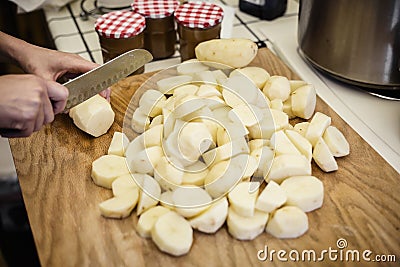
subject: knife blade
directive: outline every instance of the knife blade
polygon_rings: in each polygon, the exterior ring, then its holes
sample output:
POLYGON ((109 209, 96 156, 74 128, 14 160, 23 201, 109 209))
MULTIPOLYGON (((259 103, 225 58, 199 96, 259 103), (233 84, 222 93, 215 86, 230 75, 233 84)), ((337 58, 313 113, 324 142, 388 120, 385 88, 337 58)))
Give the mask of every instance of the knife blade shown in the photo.
POLYGON ((134 49, 136 50, 131 50, 115 58, 100 66, 77 77, 63 84, 69 90, 69 94, 65 110, 68 110, 111 86, 146 64, 153 59, 151 53, 143 49, 134 49))

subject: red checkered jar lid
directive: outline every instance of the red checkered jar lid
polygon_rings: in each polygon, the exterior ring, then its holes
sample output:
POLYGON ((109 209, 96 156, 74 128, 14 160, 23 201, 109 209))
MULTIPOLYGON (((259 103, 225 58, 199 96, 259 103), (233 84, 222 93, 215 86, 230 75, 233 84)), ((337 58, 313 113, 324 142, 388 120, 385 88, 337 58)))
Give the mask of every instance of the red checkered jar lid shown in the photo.
POLYGON ((145 21, 145 17, 137 13, 130 11, 115 11, 103 15, 96 20, 95 25, 95 29, 99 35, 106 38, 119 39, 128 38, 139 35, 145 29, 146 25, 145 21))
POLYGON ((164 18, 172 15, 177 7, 179 6, 179 1, 177 0, 133 0, 133 3, 131 4, 133 11, 134 11, 146 17, 147 18, 164 18))
POLYGON ((222 22, 223 16, 223 9, 219 6, 214 4, 202 2, 190 2, 182 5, 178 7, 175 11, 175 18, 177 22, 181 25, 191 28, 196 28, 205 29, 213 27, 217 25, 222 22))

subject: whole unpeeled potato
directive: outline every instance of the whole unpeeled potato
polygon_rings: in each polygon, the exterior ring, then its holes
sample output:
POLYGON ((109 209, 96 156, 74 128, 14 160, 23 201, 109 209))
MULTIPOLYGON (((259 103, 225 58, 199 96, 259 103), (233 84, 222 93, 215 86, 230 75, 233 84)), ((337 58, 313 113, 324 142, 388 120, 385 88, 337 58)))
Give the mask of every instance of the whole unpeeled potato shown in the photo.
POLYGON ((203 42, 196 46, 195 50, 196 58, 200 61, 206 61, 215 62, 227 65, 234 68, 241 68, 247 66, 255 57, 257 53, 258 49, 257 45, 253 41, 246 39, 215 39, 203 42))

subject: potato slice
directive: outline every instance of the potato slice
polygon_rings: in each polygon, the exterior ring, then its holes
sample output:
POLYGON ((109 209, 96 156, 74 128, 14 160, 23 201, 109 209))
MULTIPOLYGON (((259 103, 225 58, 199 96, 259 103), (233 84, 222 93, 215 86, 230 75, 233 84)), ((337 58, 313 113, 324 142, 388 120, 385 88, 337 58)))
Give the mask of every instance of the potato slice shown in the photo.
POLYGON ((109 146, 107 154, 111 155, 111 154, 119 156, 124 156, 126 150, 129 144, 129 140, 125 134, 121 132, 114 132, 113 137, 109 146))
POLYGON ((126 174, 116 178, 112 183, 112 191, 114 196, 121 196, 126 195, 129 191, 133 190, 138 187, 138 185, 136 179, 138 179, 137 175, 135 174, 126 174))
POLYGON ((227 75, 221 70, 220 69, 212 71, 215 78, 218 84, 221 85, 225 83, 228 78, 227 75))
POLYGON ((137 173, 153 175, 154 169, 154 167, 159 160, 163 155, 163 149, 159 146, 154 146, 146 148, 138 153, 128 162, 130 171, 134 173, 137 173))
POLYGON ((267 81, 263 89, 264 94, 270 99, 268 100, 280 99, 282 102, 288 99, 290 95, 290 86, 289 82, 287 78, 283 76, 271 76, 267 81))
POLYGON ((278 156, 284 154, 288 154, 301 155, 300 151, 297 148, 291 141, 282 129, 279 131, 275 132, 272 136, 270 140, 270 147, 275 151, 275 155, 278 156))
POLYGON ((175 103, 175 107, 172 113, 175 118, 176 119, 180 119, 188 115, 201 109, 206 106, 206 102, 204 101, 200 98, 196 96, 188 96, 181 99, 175 103))
POLYGON ((199 88, 197 85, 193 84, 185 84, 174 88, 172 92, 171 90, 170 93, 173 93, 173 96, 168 99, 178 99, 181 97, 190 96, 195 95, 199 88))
POLYGON ((265 146, 262 147, 255 150, 251 152, 251 156, 252 156, 256 159, 257 163, 257 168, 254 173, 255 178, 256 177, 265 177, 265 176, 269 171, 271 167, 272 161, 273 163, 274 154, 273 150, 269 147, 265 146))
POLYGON ((155 127, 155 126, 163 124, 163 115, 159 115, 155 117, 151 120, 149 127, 149 129, 155 127))
POLYGON ((70 110, 69 114, 73 121, 76 126, 83 131, 95 137, 98 137, 106 133, 113 123, 114 122, 115 114, 112 109, 110 103, 105 99, 99 95, 96 95, 74 107, 70 110))
POLYGON ((262 233, 264 230, 270 214, 256 210, 253 216, 249 217, 245 217, 238 214, 230 207, 228 213, 227 222, 228 232, 235 238, 239 240, 252 240, 262 233))
POLYGON ((250 179, 254 174, 258 167, 259 167, 257 159, 254 156, 246 154, 240 154, 232 159, 234 164, 235 162, 236 164, 235 160, 238 159, 240 165, 245 164, 244 169, 243 178, 242 176, 242 181, 250 181, 250 179))
POLYGON ((335 127, 333 126, 329 126, 325 131, 323 135, 323 138, 325 142, 329 148, 332 153, 334 157, 342 157, 348 155, 350 152, 350 148, 349 144, 344 136, 342 132, 335 127))
MULTIPOLYGON (((282 111, 271 109, 270 112, 271 113, 275 129, 275 131, 280 131, 278 130, 286 129, 289 125, 289 118, 287 114, 282 111)), ((267 123, 270 124, 270 122, 267 123)))
POLYGON ((208 208, 212 202, 212 198, 203 188, 195 186, 183 186, 175 189, 172 194, 172 198, 175 209, 175 211, 184 217, 188 218, 193 217, 199 214, 208 208))
POLYGON ((169 190, 165 190, 167 191, 162 192, 160 196, 160 202, 161 206, 162 206, 171 210, 173 210, 175 208, 173 204, 172 196, 173 192, 169 190))
POLYGON ((224 88, 222 94, 227 105, 234 107, 238 105, 244 104, 246 105, 253 104, 253 105, 257 103, 257 98, 260 93, 259 89, 255 85, 249 78, 241 74, 242 75, 237 75, 229 77, 225 83, 223 84, 224 88))
POLYGON ((262 110, 256 106, 248 104, 241 104, 236 106, 228 113, 228 117, 230 118, 234 117, 238 117, 241 122, 244 126, 249 127, 253 126, 263 120, 264 115, 262 110))
POLYGON ((285 178, 292 176, 307 175, 311 175, 311 163, 307 160, 305 156, 302 155, 284 154, 274 158, 272 164, 271 168, 267 176, 268 181, 272 180, 278 183, 282 182, 285 178))
POLYGON ((189 75, 181 75, 177 76, 173 76, 159 80, 158 82, 157 80, 157 86, 159 91, 164 94, 170 94, 172 93, 174 88, 182 85, 191 81, 192 81, 193 77, 189 75))
POLYGON ((202 155, 202 157, 205 163, 209 166, 224 160, 226 160, 240 154, 245 153, 249 154, 249 148, 246 141, 244 137, 243 137, 233 140, 233 141, 206 152, 202 155))
POLYGON ((162 206, 156 206, 147 210, 140 215, 136 228, 137 231, 139 235, 145 238, 150 238, 152 229, 153 228, 155 223, 158 219, 158 218, 167 213, 171 210, 162 206))
POLYGON ((248 142, 250 153, 251 153, 255 150, 264 146, 268 146, 270 143, 270 141, 266 139, 253 139, 248 142))
POLYGON ((130 214, 136 205, 139 197, 139 192, 138 188, 133 188, 125 193, 124 195, 117 196, 110 199, 104 201, 99 204, 100 212, 104 217, 113 218, 124 218, 130 215, 130 214))
POLYGON ((244 171, 236 164, 232 164, 228 161, 221 161, 211 167, 209 172, 206 177, 204 183, 205 190, 215 199, 224 196, 242 179, 244 171))
POLYGON ((223 96, 222 95, 220 91, 219 92, 215 85, 206 84, 202 84, 204 85, 201 85, 196 93, 197 96, 202 97, 211 97, 215 96, 219 97, 223 96))
POLYGON ((185 123, 179 132, 178 139, 178 148, 183 157, 191 161, 197 161, 202 154, 210 148, 213 143, 213 139, 207 127, 204 123, 196 122, 189 122, 185 123))
POLYGON ((258 187, 259 187, 258 183, 246 182, 241 182, 236 185, 228 194, 228 199, 231 207, 238 215, 246 217, 250 217, 254 215, 256 199, 258 195, 258 187))
POLYGON ((177 70, 178 74, 183 75, 192 75, 195 73, 196 73, 209 70, 209 67, 201 63, 199 60, 195 59, 191 59, 186 61, 185 61, 180 64, 177 66, 177 70))
POLYGON ((336 161, 333 155, 323 138, 320 137, 317 142, 314 148, 313 153, 313 158, 316 163, 322 170, 326 172, 330 172, 338 170, 338 166, 336 161))
POLYGON ((161 190, 160 186, 154 178, 150 176, 145 174, 146 175, 142 175, 142 180, 139 186, 140 190, 140 195, 139 197, 136 211, 137 215, 139 215, 150 208, 156 206, 160 200, 161 190))
POLYGON ((282 190, 284 191, 287 197, 287 205, 292 206, 297 206, 305 212, 309 212, 321 207, 323 203, 324 193, 324 187, 322 181, 314 176, 293 176, 283 181, 281 185, 282 190))
POLYGON ((128 163, 136 156, 136 154, 145 149, 144 142, 144 137, 143 135, 139 135, 131 141, 128 145, 126 150, 125 151, 125 156, 128 163))
POLYGON ((139 100, 139 108, 140 106, 142 112, 148 116, 150 117, 154 117, 161 114, 162 112, 162 108, 165 104, 166 98, 164 94, 157 90, 151 89, 145 91, 139 100))
POLYGON ((289 80, 290 86, 290 91, 293 92, 297 89, 303 86, 307 85, 307 82, 306 82, 302 80, 289 80))
POLYGON ((148 129, 142 134, 143 144, 145 148, 147 148, 155 146, 161 146, 162 144, 163 128, 164 128, 162 124, 158 124, 160 125, 152 126, 154 127, 148 129))
POLYGON ((294 206, 286 206, 279 209, 274 213, 272 215, 266 227, 266 231, 275 237, 280 238, 296 238, 304 234, 308 229, 308 218, 305 212, 299 208, 294 206))
POLYGON ((328 116, 320 112, 316 112, 310 122, 310 123, 307 128, 307 132, 306 132, 305 136, 310 142, 313 146, 313 148, 316 144, 319 138, 320 138, 331 123, 331 118, 328 116))
POLYGON ((216 78, 212 72, 212 71, 207 70, 207 71, 198 72, 193 74, 193 81, 199 82, 197 81, 199 81, 207 83, 216 84, 217 84, 216 78))
POLYGON ((192 245, 193 241, 193 231, 188 221, 175 212, 171 211, 159 217, 156 221, 152 229, 151 236, 153 241, 160 250, 169 254, 176 256, 180 256, 188 253, 192 245))
POLYGON ((200 214, 190 219, 189 221, 192 227, 197 230, 201 232, 211 234, 217 232, 224 224, 228 214, 228 202, 226 196, 213 203, 208 209, 204 211, 200 214))
POLYGON ((264 69, 260 67, 251 66, 247 66, 249 67, 246 67, 234 70, 230 73, 230 76, 240 75, 242 74, 246 76, 260 89, 262 89, 267 81, 270 77, 270 74, 264 69))
POLYGON ((296 116, 293 112, 292 107, 292 98, 290 95, 289 98, 285 101, 283 102, 282 111, 288 115, 289 119, 293 119, 297 117, 296 116))
POLYGON ((185 171, 182 178, 182 184, 185 185, 190 185, 203 186, 204 184, 205 177, 206 177, 209 171, 209 170, 206 165, 206 164, 201 161, 198 161, 193 164, 189 166, 185 167, 185 171))
POLYGON ((297 89, 291 94, 291 98, 292 110, 293 114, 301 118, 306 119, 310 119, 313 114, 315 109, 316 103, 316 92, 313 85, 306 85, 297 89))
POLYGON ((118 177, 125 174, 129 174, 130 172, 127 166, 126 158, 120 156, 112 155, 104 155, 92 162, 91 177, 96 185, 111 189, 112 182, 118 177))
POLYGON ((276 209, 282 206, 286 203, 287 199, 286 193, 285 192, 276 182, 272 181, 270 181, 258 197, 256 203, 255 208, 258 210, 269 213, 273 212, 276 209))
POLYGON ((295 124, 293 130, 297 132, 304 137, 305 137, 308 127, 310 123, 311 122, 306 121, 304 122, 302 122, 295 124))
POLYGON ((283 104, 282 100, 277 98, 278 99, 275 99, 271 100, 270 104, 270 108, 275 110, 282 111, 283 111, 283 104))
POLYGON ((285 130, 285 134, 301 153, 303 155, 310 161, 311 161, 312 157, 312 146, 310 142, 303 136, 294 130, 285 130))
POLYGON ((176 165, 179 163, 177 162, 173 162, 171 163, 168 159, 168 158, 163 156, 159 160, 156 165, 154 171, 154 176, 155 180, 159 183, 163 190, 173 190, 177 187, 182 184, 183 179, 184 169, 182 166, 176 165))
POLYGON ((150 117, 145 112, 144 110, 143 112, 140 106, 137 108, 136 108, 132 116, 131 125, 132 129, 136 132, 138 133, 142 133, 149 127, 150 123, 150 117))
MULTIPOLYGON (((273 112, 276 116, 276 119, 277 123, 275 123, 273 117, 272 112, 270 115, 264 116, 264 117, 261 122, 256 124, 252 126, 247 127, 249 134, 250 139, 265 139, 269 140, 274 132, 275 132, 276 128, 283 128, 283 125, 287 126, 288 122, 288 118, 287 115, 282 112, 278 111, 278 113, 273 112)), ((275 110, 271 110, 271 112, 273 111, 275 110)))

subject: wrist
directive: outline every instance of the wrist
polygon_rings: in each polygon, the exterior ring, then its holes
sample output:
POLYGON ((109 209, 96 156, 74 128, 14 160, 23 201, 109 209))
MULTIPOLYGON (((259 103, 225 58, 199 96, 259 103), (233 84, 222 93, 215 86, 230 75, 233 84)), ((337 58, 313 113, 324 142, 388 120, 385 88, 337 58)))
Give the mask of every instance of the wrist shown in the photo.
POLYGON ((14 37, 6 34, 2 32, 0 32, 0 49, 1 59, 4 61, 16 64, 22 67, 23 68, 22 64, 26 59, 28 53, 29 55, 29 51, 33 45, 32 45, 24 41, 14 37))

